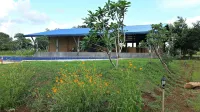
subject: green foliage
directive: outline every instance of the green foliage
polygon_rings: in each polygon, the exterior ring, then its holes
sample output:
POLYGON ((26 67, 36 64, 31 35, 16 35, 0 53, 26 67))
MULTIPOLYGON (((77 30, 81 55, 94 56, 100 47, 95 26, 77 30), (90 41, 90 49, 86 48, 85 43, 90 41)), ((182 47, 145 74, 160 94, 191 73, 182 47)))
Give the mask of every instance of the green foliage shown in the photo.
POLYGON ((113 66, 118 66, 118 60, 120 51, 121 52, 123 45, 125 41, 124 25, 124 19, 129 7, 131 3, 125 0, 120 0, 116 2, 108 0, 108 2, 102 7, 98 7, 98 9, 94 11, 96 12, 88 11, 88 17, 84 18, 84 22, 91 30, 89 36, 81 42, 81 47, 83 50, 87 50, 92 47, 101 51, 106 51, 110 60, 113 66), (114 49, 115 50, 117 59, 116 61, 116 65, 112 62, 111 55, 111 53, 114 49))
POLYGON ((28 90, 27 86, 29 82, 31 77, 33 74, 31 73, 31 69, 28 69, 28 70, 23 67, 23 65, 16 63, 18 64, 11 65, 10 64, 9 69, 5 69, 8 71, 1 71, 0 78, 0 109, 7 109, 14 108, 19 105, 23 104, 25 102, 24 99, 27 96, 28 90))
POLYGON ((200 48, 199 41, 200 43, 200 25, 198 21, 195 23, 194 23, 192 28, 188 28, 188 25, 186 23, 186 19, 181 18, 183 17, 178 17, 178 20, 173 24, 169 26, 170 31, 173 35, 171 39, 172 43, 171 46, 170 53, 175 56, 176 55, 180 54, 184 56, 186 55, 190 55, 191 56, 197 52, 200 48), (178 53, 179 52, 181 53, 178 53))
POLYGON ((32 48, 33 46, 30 39, 26 39, 24 36, 24 34, 20 33, 16 33, 18 34, 15 34, 14 38, 18 39, 17 40, 13 41, 15 45, 13 46, 14 48, 13 49, 15 50, 28 49, 32 48))
MULTIPOLYGON (((77 109, 77 111, 142 111, 143 103, 148 102, 148 106, 152 107, 153 111, 161 111, 160 98, 158 94, 157 97, 153 90, 159 89, 160 79, 163 75, 167 75, 164 69, 160 67, 161 65, 157 59, 152 59, 152 63, 149 63, 149 59, 134 59, 132 60, 122 60, 120 65, 117 70, 111 66, 108 61, 65 62, 25 62, 17 64, 3 65, 0 64, 0 96, 1 108, 7 109, 14 108, 21 105, 27 105, 30 110, 35 111, 60 111, 73 110, 77 109), (142 93, 151 93, 152 97, 156 96, 156 101, 146 101, 146 99, 142 99, 142 93), (14 88, 14 93, 15 97, 11 99, 8 88, 14 88)), ((180 61, 173 61, 169 65, 176 74, 172 76, 174 80, 167 80, 166 91, 166 95, 168 96, 170 92, 169 88, 174 85, 171 84, 178 78, 180 78, 185 75, 180 72, 180 61)), ((197 68, 195 71, 199 69, 197 68)))
POLYGON ((34 55, 34 50, 29 50, 21 49, 23 50, 11 51, 0 51, 0 56, 30 56, 34 55))
MULTIPOLYGON (((141 111, 142 100, 141 99, 141 94, 137 88, 136 87, 136 76, 131 74, 129 70, 124 70, 124 72, 118 72, 120 73, 115 72, 115 70, 112 70, 112 74, 116 73, 115 76, 111 77, 99 71, 98 72, 96 67, 85 67, 88 66, 95 66, 94 64, 84 65, 88 63, 83 62, 77 67, 69 67, 73 70, 69 73, 68 68, 62 69, 59 73, 60 75, 55 78, 55 82, 57 82, 52 88, 52 96, 53 102, 51 110, 56 112, 59 111, 115 111, 141 111)), ((140 71, 136 72, 140 73, 140 71)))
POLYGON ((13 38, 9 37, 9 35, 2 32, 0 32, 0 50, 7 50, 12 49, 13 44, 12 43, 12 39, 13 38))
POLYGON ((146 40, 147 38, 147 44, 150 46, 152 46, 156 48, 157 50, 159 47, 162 48, 162 46, 165 46, 165 41, 166 43, 169 39, 170 38, 166 35, 168 35, 168 31, 165 26, 164 27, 162 23, 158 24, 153 24, 152 26, 152 30, 150 30, 150 31, 147 35, 146 40))
POLYGON ((42 37, 36 37, 35 41, 37 42, 38 46, 39 49, 42 50, 47 50, 49 44, 49 40, 48 37, 44 36, 40 36, 42 37))

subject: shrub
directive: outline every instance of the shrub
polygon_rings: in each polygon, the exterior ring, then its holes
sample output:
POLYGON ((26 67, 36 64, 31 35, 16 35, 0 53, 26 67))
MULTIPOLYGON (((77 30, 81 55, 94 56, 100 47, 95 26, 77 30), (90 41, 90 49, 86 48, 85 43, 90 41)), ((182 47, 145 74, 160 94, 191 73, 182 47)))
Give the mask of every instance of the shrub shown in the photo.
MULTIPOLYGON (((140 111, 142 103, 140 90, 138 90, 136 86, 136 82, 133 76, 134 76, 131 72, 123 69, 118 70, 114 69, 110 71, 117 74, 111 74, 114 76, 109 78, 106 74, 102 74, 101 72, 98 72, 96 67, 92 67, 92 64, 87 67, 85 66, 85 62, 83 62, 77 67, 71 68, 70 72, 65 69, 61 69, 58 76, 55 79, 56 84, 52 87, 52 93, 48 93, 47 96, 48 97, 52 96, 51 100, 52 98, 51 106, 50 110, 55 112, 60 111, 140 111)), ((140 70, 142 70, 141 67, 140 70)))
POLYGON ((3 73, 0 74, 0 110, 8 109, 16 107, 18 105, 22 104, 24 101, 25 96, 26 98, 26 94, 28 91, 27 86, 32 75, 33 74, 28 74, 34 72, 30 69, 28 70, 24 68, 22 64, 15 63, 17 64, 11 64, 5 74, 3 73))

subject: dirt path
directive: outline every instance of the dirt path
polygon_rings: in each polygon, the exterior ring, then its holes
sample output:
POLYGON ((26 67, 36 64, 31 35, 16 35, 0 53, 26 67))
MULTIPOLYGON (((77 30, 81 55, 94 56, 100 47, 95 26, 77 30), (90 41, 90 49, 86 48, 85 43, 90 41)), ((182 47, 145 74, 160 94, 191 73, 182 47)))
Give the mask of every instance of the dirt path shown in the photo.
MULTIPOLYGON (((194 90, 190 90, 184 89, 184 84, 189 81, 190 81, 193 70, 194 67, 190 64, 186 64, 182 61, 180 64, 183 66, 180 68, 183 72, 183 74, 181 78, 178 80, 182 82, 181 83, 177 83, 179 85, 176 85, 175 85, 168 91, 171 91, 170 94, 166 95, 165 102, 165 112, 196 112, 193 108, 188 102, 189 99, 195 99, 198 93, 199 95, 200 93, 200 89, 194 90)), ((144 105, 145 105, 143 109, 146 112, 159 112, 161 111, 161 107, 159 107, 159 110, 155 110, 149 107, 148 104, 150 102, 160 102, 160 106, 161 105, 161 101, 155 101, 159 99, 155 99, 151 94, 145 93, 144 93, 142 97, 146 100, 145 101, 144 105)), ((161 90, 159 89, 158 88, 156 93, 156 91, 153 92, 157 94, 155 95, 161 96, 162 94, 161 90)), ((199 67, 198 69, 200 69, 199 67)), ((161 100, 160 98, 159 100, 161 100)))

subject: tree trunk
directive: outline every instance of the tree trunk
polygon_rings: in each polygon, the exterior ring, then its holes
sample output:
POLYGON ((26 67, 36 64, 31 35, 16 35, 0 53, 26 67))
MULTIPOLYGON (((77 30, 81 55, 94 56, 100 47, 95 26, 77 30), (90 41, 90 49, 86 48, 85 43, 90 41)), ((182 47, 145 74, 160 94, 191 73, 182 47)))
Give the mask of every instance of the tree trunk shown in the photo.
POLYGON ((115 41, 115 48, 116 52, 115 50, 116 54, 116 58, 117 56, 116 63, 116 69, 118 66, 118 60, 119 62, 118 57, 118 49, 117 42, 117 38, 115 41))
POLYGON ((108 51, 107 54, 109 58, 110 63, 115 67, 116 67, 111 58, 111 53, 112 52, 108 51))
POLYGON ((162 59, 162 58, 154 46, 153 45, 154 50, 160 61, 164 67, 166 71, 170 74, 172 74, 167 65, 162 59))
POLYGON ((35 53, 37 51, 36 48, 37 50, 36 46, 36 42, 33 38, 32 36, 31 38, 34 44, 34 49, 35 53))

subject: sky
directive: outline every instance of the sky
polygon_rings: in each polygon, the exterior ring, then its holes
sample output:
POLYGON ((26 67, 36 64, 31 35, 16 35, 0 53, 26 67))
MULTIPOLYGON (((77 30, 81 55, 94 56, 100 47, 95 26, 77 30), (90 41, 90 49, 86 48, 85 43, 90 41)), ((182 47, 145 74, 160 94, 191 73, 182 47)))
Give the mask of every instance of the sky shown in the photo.
MULTIPOLYGON (((82 18, 87 18, 88 10, 95 11, 98 6, 103 6, 107 0, 0 0, 0 31, 8 34, 13 37, 15 33, 19 33, 27 34, 45 31, 46 28, 53 30, 53 29, 58 28, 70 28, 74 26, 80 25, 84 24, 82 18)), ((177 16, 183 17, 187 19, 187 23, 190 25, 200 19, 200 0, 126 0, 131 2, 131 6, 128 10, 125 20, 125 25, 135 25, 154 24, 162 22, 163 23, 172 23, 177 20, 177 16)))

